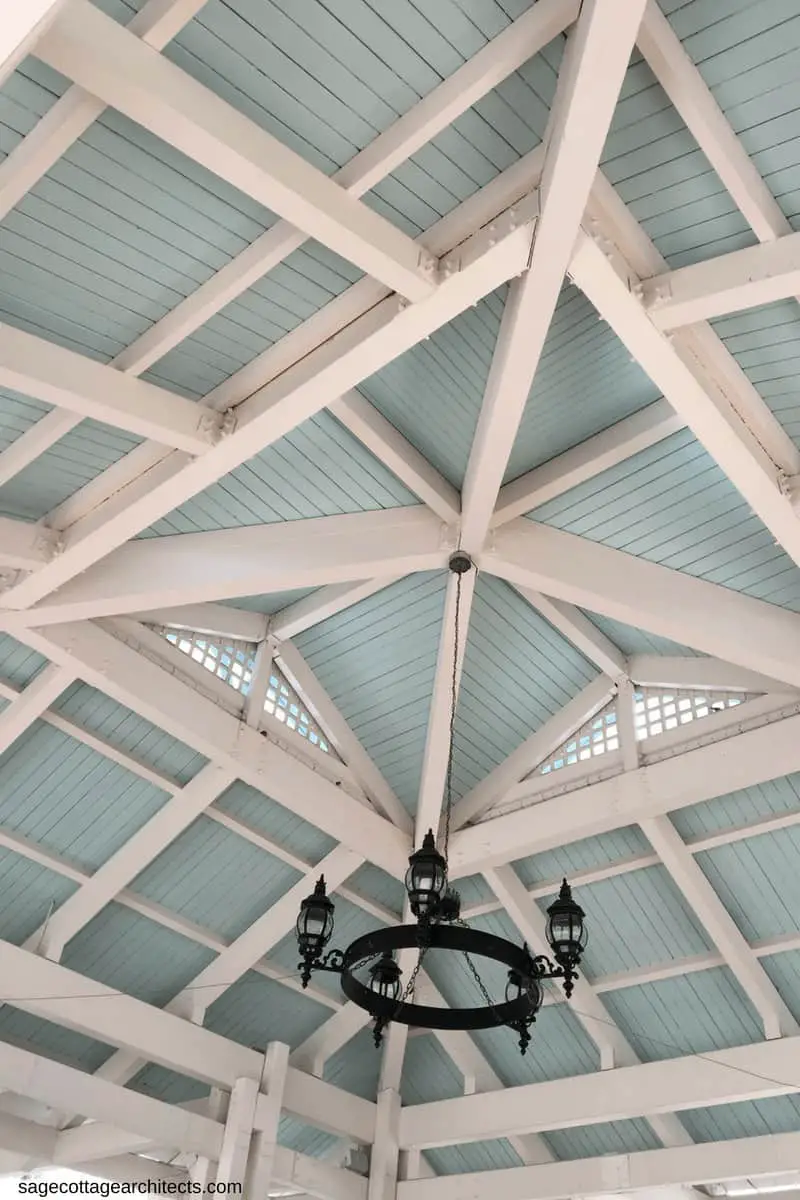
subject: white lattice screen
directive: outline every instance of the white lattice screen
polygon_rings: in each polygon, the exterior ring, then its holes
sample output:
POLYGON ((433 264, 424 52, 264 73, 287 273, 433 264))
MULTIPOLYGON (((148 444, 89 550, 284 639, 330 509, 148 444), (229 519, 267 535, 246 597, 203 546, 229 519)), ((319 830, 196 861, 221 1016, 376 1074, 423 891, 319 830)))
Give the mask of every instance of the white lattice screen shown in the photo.
MULTIPOLYGON (((242 695, 248 695, 254 672, 257 647, 253 642, 213 639, 193 631, 156 626, 152 627, 171 644, 242 695)), ((271 719, 279 722, 324 752, 335 755, 326 736, 310 715, 302 699, 273 663, 265 699, 264 712, 271 719)))
POLYGON ((620 748, 615 705, 611 704, 588 721, 575 733, 561 745, 539 769, 539 774, 546 774, 620 748))
POLYGON ((634 721, 637 740, 642 740, 739 705, 754 697, 750 693, 710 692, 700 692, 688 689, 665 692, 656 689, 638 688, 634 694, 634 721))

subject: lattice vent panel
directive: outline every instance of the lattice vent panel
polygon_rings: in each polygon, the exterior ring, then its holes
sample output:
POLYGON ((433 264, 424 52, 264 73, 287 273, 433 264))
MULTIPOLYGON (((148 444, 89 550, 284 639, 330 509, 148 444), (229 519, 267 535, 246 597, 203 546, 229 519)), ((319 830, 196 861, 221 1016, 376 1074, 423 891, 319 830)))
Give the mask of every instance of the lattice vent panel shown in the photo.
POLYGON ((548 774, 568 766, 600 756, 619 748, 619 736, 617 724, 616 702, 612 702, 588 721, 556 750, 538 769, 538 774, 548 774))
POLYGON ((756 697, 754 693, 678 690, 664 692, 659 689, 639 688, 634 694, 634 721, 637 740, 643 740, 740 705, 756 697))
POLYGON ((325 753, 334 753, 324 733, 314 721, 297 692, 291 686, 279 670, 273 665, 266 696, 264 711, 272 718, 283 723, 325 753))

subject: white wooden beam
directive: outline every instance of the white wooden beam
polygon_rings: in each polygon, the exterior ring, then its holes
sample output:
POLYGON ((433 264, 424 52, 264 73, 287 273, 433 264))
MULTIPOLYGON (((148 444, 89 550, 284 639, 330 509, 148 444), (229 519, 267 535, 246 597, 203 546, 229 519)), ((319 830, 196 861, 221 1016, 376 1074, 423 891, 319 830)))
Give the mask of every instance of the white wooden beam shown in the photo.
POLYGON ((704 926, 761 1018, 766 1038, 779 1038, 786 1034, 798 1034, 798 1024, 692 854, 667 816, 663 815, 642 822, 641 827, 668 872, 699 920, 704 926))
MULTIPOLYGON (((70 413, 60 409, 54 409, 18 437, 5 449, 0 454, 0 485, 4 484, 17 475, 74 428, 81 420, 70 413)), ((0 171, 9 160, 8 157, 0 166, 0 171)))
POLYGON ((646 0, 585 0, 569 38, 557 85, 547 135, 541 187, 541 213, 535 232, 529 268, 524 277, 513 283, 507 299, 464 482, 463 495, 462 542, 468 552, 478 552, 484 544, 504 474, 567 269, 625 74, 646 0))
POLYGON ((313 1197, 323 1200, 367 1200, 367 1181, 350 1170, 342 1169, 316 1158, 278 1146, 275 1151, 274 1168, 274 1180, 276 1184, 291 1189, 290 1195, 313 1197))
POLYGON ((357 389, 352 389, 329 406, 329 411, 422 501, 446 523, 454 525, 460 518, 460 497, 458 492, 357 389))
POLYGON ((462 1143, 527 1132, 574 1128, 608 1121, 663 1114, 796 1093, 800 1079, 800 1038, 791 1038, 636 1065, 545 1082, 507 1088, 503 1091, 411 1106, 403 1109, 400 1125, 400 1145, 422 1148, 462 1143))
MULTIPOLYGON (((102 113, 104 104, 76 86, 72 86, 45 114, 0 165, 0 219, 6 215, 102 113)), ((128 24, 128 29, 157 50, 161 50, 202 7, 206 0, 149 0, 128 24)))
POLYGON ((219 419, 191 401, 158 386, 124 375, 110 367, 11 326, 0 324, 0 384, 58 407, 66 408, 82 418, 91 418, 195 455, 205 453, 210 447, 214 429, 219 427, 219 419))
POLYGON ((788 298, 800 293, 800 235, 793 233, 769 243, 732 252, 682 268, 657 275, 643 282, 644 303, 654 324, 663 331, 788 298))
POLYGON ((376 1128, 370 1156, 370 1169, 367 1192, 367 1200, 395 1200, 398 1176, 399 1156, 398 1132, 401 1108, 400 1094, 395 1089, 385 1089, 377 1095, 376 1128))
POLYGON ((627 417, 502 487, 500 491, 491 524, 495 528, 529 512, 684 428, 684 422, 663 398, 627 417))
POLYGON ((582 235, 570 269, 574 280, 702 444, 790 556, 800 563, 800 523, 791 503, 780 487, 781 474, 794 475, 797 455, 792 451, 791 461, 775 463, 730 398, 692 348, 679 341, 672 342, 652 323, 639 297, 633 292, 630 265, 609 259, 592 238, 582 235))
POLYGON ((342 759, 352 770, 355 778, 378 809, 396 825, 410 834, 413 827, 412 819, 371 758, 298 649, 291 642, 285 641, 277 645, 276 656, 282 671, 303 698, 336 747, 342 759))
POLYGON ((237 1187, 243 1190, 259 1092, 259 1080, 245 1077, 236 1080, 231 1091, 218 1160, 216 1176, 216 1183, 232 1191, 237 1187))
POLYGON ((419 847, 430 828, 437 835, 445 800, 450 729, 450 713, 452 704, 457 702, 477 574, 475 568, 461 575, 448 574, 433 686, 431 695, 414 830, 415 846, 419 847), (458 641, 456 645, 455 612, 459 592, 460 602, 458 641), (455 698, 451 695, 455 686, 455 698))
POLYGON ((55 545, 55 535, 37 524, 0 516, 0 567, 12 570, 32 571, 43 565, 52 555, 55 545))
MULTIPOLYGON (((354 197, 362 196, 382 180, 562 32, 576 18, 579 0, 541 0, 504 30, 335 173, 332 179, 354 197)), ((286 221, 279 221, 141 336, 114 361, 121 369, 141 373, 301 246, 306 239, 304 234, 286 221)), ((518 194, 529 189, 530 182, 518 194)))
POLYGON ((83 679, 210 758, 259 790, 267 787, 272 798, 397 877, 404 875, 411 842, 403 832, 272 742, 224 711, 174 676, 95 625, 87 623, 52 627, 44 634, 25 630, 26 640, 48 650, 58 661, 78 671, 83 679))
POLYGON ((528 809, 511 812, 458 831, 453 839, 450 857, 451 876, 455 878, 600 833, 658 816, 719 796, 793 773, 800 768, 800 717, 794 716, 674 756, 607 779, 580 787, 565 805, 561 796, 536 802, 534 822, 528 809))
POLYGON ((616 680, 627 671, 627 660, 622 651, 573 604, 543 594, 529 587, 520 584, 516 590, 545 617, 553 627, 561 633, 592 662, 610 678, 616 680))
POLYGON ((385 573, 400 575, 443 566, 446 557, 439 521, 426 507, 416 506, 201 533, 180 534, 136 540, 120 547, 93 568, 65 585, 36 608, 23 613, 24 624, 38 626, 130 612, 151 610, 264 592, 318 586, 385 573))
MULTIPOLYGON (((255 391, 237 411, 237 428, 203 456, 188 463, 181 453, 161 461, 148 477, 117 494, 98 521, 89 517, 82 533, 80 523, 71 528, 62 553, 52 562, 3 596, 8 607, 27 607, 57 588, 189 498, 280 437, 489 292, 525 268, 530 242, 532 222, 539 203, 535 194, 519 204, 515 216, 499 217, 493 233, 479 231, 443 260, 444 280, 430 298, 411 306, 393 296, 375 306, 333 338, 328 333, 324 342, 269 384, 255 391)), ((155 606, 142 601, 135 608, 155 606)))
POLYGON ((646 654, 636 654, 629 657, 628 666, 631 679, 640 686, 759 693, 786 691, 786 685, 768 677, 713 657, 692 657, 646 654))
POLYGON ((0 36, 0 85, 10 76, 20 62, 31 52, 64 5, 65 0, 31 0, 24 5, 12 4, 4 6, 2 29, 0 36))
POLYGON ((531 735, 454 806, 452 827, 455 831, 469 822, 473 822, 496 803, 507 791, 547 758, 563 742, 611 699, 615 691, 613 682, 601 674, 531 735))
MULTIPOLYGON (((573 1001, 575 1015, 600 1052, 601 1068, 606 1069, 637 1064, 641 1061, 586 977, 582 976, 574 982, 573 1001)), ((485 873, 484 877, 534 954, 551 954, 546 935, 546 920, 539 907, 530 901, 526 889, 511 866, 504 866, 485 873)), ((668 1112, 650 1115, 649 1120, 652 1128, 665 1145, 688 1145, 692 1141, 678 1118, 668 1112)))
POLYGON ((267 635, 268 619, 265 615, 222 604, 207 603, 144 611, 132 614, 137 621, 175 629, 188 629, 215 638, 228 638, 256 643, 263 641, 267 635))
POLYGON ((376 579, 335 584, 319 589, 308 596, 294 602, 271 617, 269 621, 269 633, 280 641, 293 639, 299 634, 399 581, 400 577, 390 576, 376 579))
POLYGON ((6 751, 49 707, 76 678, 76 674, 71 668, 50 664, 22 691, 0 715, 0 754, 6 751))
POLYGON ((249 1158, 246 1166, 244 1194, 254 1197, 267 1196, 276 1176, 276 1162, 278 1155, 278 1134, 288 1071, 289 1047, 285 1043, 271 1042, 266 1049, 261 1082, 261 1092, 256 1105, 256 1126, 249 1150, 249 1158))
POLYGON ((84 0, 72 0, 71 6, 59 14, 37 46, 37 55, 58 71, 276 213, 287 218, 304 231, 410 300, 422 300, 435 289, 435 259, 389 222, 353 197, 295 152, 84 0))
POLYGON ((352 1003, 345 1003, 338 1010, 292 1051, 290 1058, 291 1065, 316 1076, 322 1077, 326 1062, 368 1024, 371 1018, 367 1012, 352 1003))
POLYGON ((398 1185, 398 1200, 495 1200, 499 1194, 506 1200, 559 1200, 574 1196, 606 1196, 611 1192, 658 1196, 665 1194, 654 1190, 682 1184, 710 1184, 735 1177, 750 1179, 796 1169, 800 1148, 800 1133, 786 1133, 620 1155, 611 1155, 533 1167, 514 1168, 434 1179, 402 1182, 398 1185))
POLYGON ((779 205, 744 149, 697 68, 655 0, 649 0, 637 39, 639 49, 662 87, 760 241, 768 242, 792 230, 779 205))
POLYGON ((29 942, 50 958, 59 959, 67 943, 108 903, 130 883, 190 825, 236 778, 234 771, 210 764, 176 794, 91 876, 90 881, 75 892, 50 916, 44 928, 33 935, 29 942))
POLYGON ((521 588, 544 592, 559 599, 640 628, 788 683, 794 688, 800 685, 800 671, 792 665, 792 646, 800 647, 800 621, 794 613, 764 602, 571 534, 519 518, 495 533, 496 550, 482 557, 481 567, 521 588), (742 629, 747 629, 747 638, 742 638, 742 629))

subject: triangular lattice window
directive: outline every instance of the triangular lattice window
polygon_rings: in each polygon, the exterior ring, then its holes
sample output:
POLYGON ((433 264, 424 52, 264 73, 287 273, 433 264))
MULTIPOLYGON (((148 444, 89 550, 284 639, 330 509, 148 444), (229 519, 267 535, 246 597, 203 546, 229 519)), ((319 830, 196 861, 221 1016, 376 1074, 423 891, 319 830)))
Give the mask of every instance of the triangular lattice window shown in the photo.
POLYGON ((634 722, 637 740, 643 740, 740 705, 754 698, 754 694, 743 692, 701 691, 686 689, 678 689, 666 692, 653 688, 638 688, 634 694, 634 722))
MULTIPOLYGON (((246 696, 249 692, 254 672, 257 649, 255 643, 230 639, 215 639, 191 630, 154 626, 154 630, 171 644, 236 691, 246 696)), ((264 704, 264 711, 267 717, 282 724, 325 753, 335 755, 328 738, 311 716, 303 700, 273 663, 264 704)))
POLYGON ((556 750, 538 769, 538 773, 545 774, 602 755, 619 748, 619 737, 615 702, 608 705, 588 721, 556 750))

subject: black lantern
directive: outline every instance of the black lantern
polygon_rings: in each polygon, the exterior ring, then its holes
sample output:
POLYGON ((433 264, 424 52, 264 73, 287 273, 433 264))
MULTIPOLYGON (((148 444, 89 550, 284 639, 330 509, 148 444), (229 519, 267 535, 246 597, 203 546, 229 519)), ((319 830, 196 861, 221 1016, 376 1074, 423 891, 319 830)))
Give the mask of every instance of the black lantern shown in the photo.
POLYGON ((401 969, 391 954, 387 952, 372 966, 369 972, 369 987, 371 991, 382 997, 395 1001, 400 995, 400 987, 401 969))
POLYGON ((585 923, 585 913, 573 898, 570 886, 564 878, 558 897, 548 908, 547 938, 557 962, 564 968, 565 972, 572 972, 579 964, 587 942, 587 931, 585 923))
POLYGON ((304 959, 311 961, 318 958, 331 937, 334 929, 334 905, 327 896, 324 875, 318 880, 313 893, 302 901, 296 924, 296 930, 299 948, 304 959))
POLYGON ((541 1007, 543 999, 543 993, 541 985, 536 975, 525 975, 519 971, 512 969, 508 973, 505 995, 506 1003, 513 1003, 527 997, 531 1013, 531 1020, 533 1020, 541 1007))
POLYGON ((421 849, 414 851, 409 859, 409 867, 404 880, 411 910, 415 917, 422 920, 429 919, 435 914, 445 893, 447 884, 447 861, 437 850, 432 830, 425 835, 421 849))

